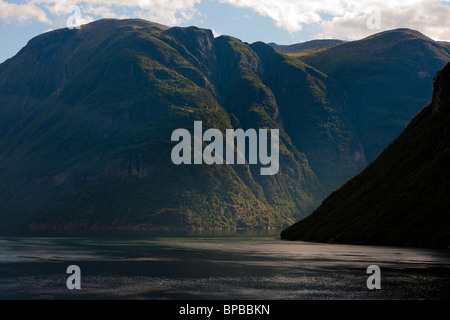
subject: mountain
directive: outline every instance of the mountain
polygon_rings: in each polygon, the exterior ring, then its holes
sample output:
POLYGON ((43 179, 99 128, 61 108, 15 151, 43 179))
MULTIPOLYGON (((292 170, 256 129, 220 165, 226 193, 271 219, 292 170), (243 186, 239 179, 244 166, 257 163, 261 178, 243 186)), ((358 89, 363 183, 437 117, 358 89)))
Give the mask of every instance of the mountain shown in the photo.
MULTIPOLYGON (((385 87, 380 85, 363 87, 372 100, 360 106, 354 101, 356 92, 348 88, 355 81, 357 88, 362 74, 373 80, 374 72, 371 63, 348 69, 344 56, 361 54, 363 61, 372 61, 374 48, 384 53, 394 41, 380 34, 359 42, 343 43, 314 52, 287 55, 261 42, 248 44, 229 36, 214 37, 211 31, 194 27, 173 28, 142 20, 124 20, 104 19, 73 30, 63 29, 45 33, 33 39, 15 56, 0 65, 0 198, 0 225, 4 228, 82 228, 93 229, 116 228, 261 228, 285 227, 309 215, 329 193, 367 166, 372 142, 388 145, 376 129, 400 123, 415 110, 414 100, 427 100, 427 73, 406 80, 413 87, 402 93, 406 105, 388 105, 393 109, 385 110, 385 87), (280 163, 278 175, 260 176, 260 165, 174 165, 170 154, 177 143, 170 139, 175 129, 187 129, 192 135, 195 121, 202 121, 203 132, 213 127, 224 133, 226 129, 278 129, 280 133, 280 163), (319 58, 329 51, 346 49, 346 55, 337 55, 336 66, 349 77, 348 82, 319 58), (358 120, 364 115, 368 128, 375 128, 372 136, 358 120), (361 50, 372 45, 372 50, 361 50)), ((423 37, 414 43, 426 53, 433 49, 436 55, 399 51, 393 58, 396 73, 381 74, 393 84, 401 83, 410 72, 400 73, 399 68, 413 67, 403 62, 415 61, 414 69, 429 70, 443 63, 447 53, 441 46, 423 37)), ((398 44, 419 37, 417 33, 398 30, 398 44)), ((384 70, 393 63, 381 59, 379 68, 384 70)))
POLYGON ((439 44, 445 48, 448 48, 446 49, 450 50, 450 42, 440 41, 438 41, 439 44))
POLYGON ((349 177, 353 176, 365 168, 367 164, 362 144, 354 129, 348 120, 342 113, 344 102, 343 90, 336 82, 329 77, 294 58, 279 53, 263 43, 256 43, 250 46, 258 55, 263 63, 265 72, 261 77, 262 81, 271 89, 275 96, 280 112, 283 127, 296 148, 305 154, 312 169, 327 193, 333 190, 349 177))
POLYGON ((326 195, 326 191, 309 165, 307 156, 293 142, 288 133, 296 129, 295 117, 304 105, 296 109, 294 100, 281 96, 287 90, 281 85, 294 78, 288 89, 300 91, 295 97, 312 104, 317 110, 315 121, 309 126, 324 132, 324 138, 305 137, 303 141, 327 144, 332 151, 342 147, 327 140, 335 135, 344 136, 343 147, 353 138, 346 135, 345 122, 332 107, 335 98, 326 92, 325 85, 334 83, 321 73, 293 58, 286 57, 261 42, 250 46, 234 38, 223 36, 215 39, 211 31, 195 28, 170 28, 141 20, 114 20, 108 19, 91 23, 78 30, 61 29, 43 34, 31 40, 16 56, 0 65, 0 200, 2 204, 0 224, 3 228, 66 229, 149 228, 237 228, 286 226, 309 214, 326 195), (216 128, 223 132, 229 128, 256 129, 267 128, 280 130, 280 165, 278 175, 260 176, 259 165, 174 165, 171 159, 171 150, 177 143, 171 141, 171 132, 182 127, 193 132, 194 121, 203 121, 203 129, 216 128), (330 128, 320 129, 321 124, 333 116, 339 121, 330 128))
POLYGON ((450 165, 450 62, 437 75, 434 81, 434 90, 432 102, 415 117, 400 136, 366 169, 330 195, 312 215, 281 232, 282 239, 361 244, 398 245, 436 247, 450 247, 450 241, 450 165))
POLYGON ((318 50, 321 49, 329 48, 335 45, 340 44, 346 42, 342 40, 332 39, 320 39, 318 40, 313 40, 295 44, 289 45, 279 45, 275 43, 269 43, 270 46, 286 54, 291 53, 299 53, 318 50))
POLYGON ((356 131, 362 143, 367 161, 371 162, 400 134, 411 119, 423 106, 428 104, 432 95, 432 88, 431 81, 436 71, 442 68, 450 59, 450 48, 443 42, 437 42, 416 31, 408 29, 397 29, 379 33, 361 40, 342 43, 326 49, 298 55, 300 60, 319 70, 334 80, 343 88, 346 99, 342 112, 356 131))

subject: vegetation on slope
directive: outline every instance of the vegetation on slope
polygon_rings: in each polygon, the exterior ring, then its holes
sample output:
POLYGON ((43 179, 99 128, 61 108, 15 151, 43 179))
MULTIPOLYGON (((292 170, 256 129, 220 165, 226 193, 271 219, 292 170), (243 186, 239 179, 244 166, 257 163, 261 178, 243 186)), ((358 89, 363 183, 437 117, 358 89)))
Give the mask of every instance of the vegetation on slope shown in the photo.
POLYGON ((340 243, 445 247, 450 246, 450 199, 448 195, 450 191, 450 132, 449 128, 450 118, 450 64, 447 64, 438 74, 434 82, 433 102, 423 109, 411 122, 405 130, 368 168, 330 195, 312 215, 281 232, 282 239, 340 243))

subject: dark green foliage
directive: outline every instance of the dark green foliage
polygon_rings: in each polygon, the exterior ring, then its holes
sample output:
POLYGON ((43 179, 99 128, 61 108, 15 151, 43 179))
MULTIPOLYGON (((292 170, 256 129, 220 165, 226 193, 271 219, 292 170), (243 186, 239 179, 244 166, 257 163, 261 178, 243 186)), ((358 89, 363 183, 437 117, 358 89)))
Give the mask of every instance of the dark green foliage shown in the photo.
POLYGON ((405 130, 368 168, 330 195, 312 215, 283 231, 281 235, 283 239, 341 243, 446 247, 450 246, 450 165, 450 63, 439 72, 434 84, 435 89, 432 103, 421 111, 411 122, 405 130))

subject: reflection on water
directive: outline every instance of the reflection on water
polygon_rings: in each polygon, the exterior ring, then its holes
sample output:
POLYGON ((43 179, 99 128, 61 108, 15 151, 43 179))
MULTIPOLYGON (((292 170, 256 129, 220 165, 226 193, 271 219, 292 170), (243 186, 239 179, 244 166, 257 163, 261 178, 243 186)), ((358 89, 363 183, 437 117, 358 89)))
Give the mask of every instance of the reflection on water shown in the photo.
POLYGON ((28 236, 0 236, 0 299, 138 299, 142 298, 153 299, 448 299, 450 279, 450 251, 393 247, 359 246, 280 241, 278 231, 248 232, 159 233, 138 235, 28 236), (82 270, 82 289, 74 291, 66 289, 66 267, 76 263, 82 270), (378 291, 367 290, 366 283, 367 277, 366 268, 374 263, 382 269, 382 289, 378 291))

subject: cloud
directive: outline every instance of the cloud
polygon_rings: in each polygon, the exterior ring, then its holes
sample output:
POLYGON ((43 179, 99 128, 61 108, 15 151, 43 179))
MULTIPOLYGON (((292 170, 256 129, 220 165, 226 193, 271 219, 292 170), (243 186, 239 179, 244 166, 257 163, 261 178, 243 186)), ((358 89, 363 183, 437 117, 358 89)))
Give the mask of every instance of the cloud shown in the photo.
POLYGON ((417 30, 431 38, 438 40, 450 40, 450 7, 441 2, 430 0, 426 0, 412 5, 407 5, 389 6, 390 2, 385 3, 381 3, 368 9, 366 13, 361 14, 354 17, 345 15, 340 17, 336 17, 331 21, 324 21, 321 23, 322 29, 321 37, 326 37, 358 39, 372 34, 377 31, 389 30, 404 27, 417 30), (379 13, 380 25, 380 30, 375 30, 367 28, 367 19, 379 13))
POLYGON ((90 1, 68 0, 35 0, 27 1, 21 4, 15 4, 4 0, 0 0, 0 19, 8 23, 14 21, 24 22, 32 20, 36 20, 47 23, 53 26, 57 25, 61 23, 60 17, 68 17, 67 9, 72 5, 77 5, 81 10, 81 20, 83 23, 102 18, 141 18, 169 25, 175 25, 192 19, 197 12, 194 6, 202 0, 94 0, 90 1))
POLYGON ((450 1, 426 0, 394 0, 386 1, 352 0, 324 0, 320 1, 304 0, 299 1, 295 0, 218 0, 223 3, 227 3, 235 7, 251 9, 260 15, 271 18, 277 26, 292 33, 303 30, 306 25, 314 24, 319 26, 323 30, 315 37, 330 38, 340 38, 355 39, 370 35, 374 32, 404 27, 418 30, 430 37, 439 40, 450 40, 450 1), (379 12, 380 30, 368 28, 367 21, 379 12))
POLYGON ((37 20, 41 22, 50 23, 46 13, 33 2, 29 2, 21 4, 10 3, 6 1, 0 0, 0 19, 8 23, 12 21, 16 20, 20 22, 24 22, 32 20, 37 20))
MULTIPOLYGON (((29 21, 38 21, 46 23, 53 27, 63 27, 68 17, 67 8, 73 5, 78 5, 81 10, 80 22, 85 23, 102 18, 142 18, 171 26, 184 23, 202 14, 195 6, 202 1, 214 1, 228 4, 238 8, 250 9, 259 15, 272 19, 275 25, 293 34, 303 30, 307 26, 313 25, 315 30, 321 30, 313 37, 318 38, 331 38, 358 39, 376 32, 403 27, 415 29, 436 40, 450 40, 450 0, 392 0, 388 1, 372 0, 219 0, 69 0, 34 0, 18 2, 0 0, 0 20, 9 23, 15 21, 23 23, 29 21), (367 21, 379 12, 380 29, 368 28, 367 21)), ((250 24, 252 19, 247 19, 250 24)))

